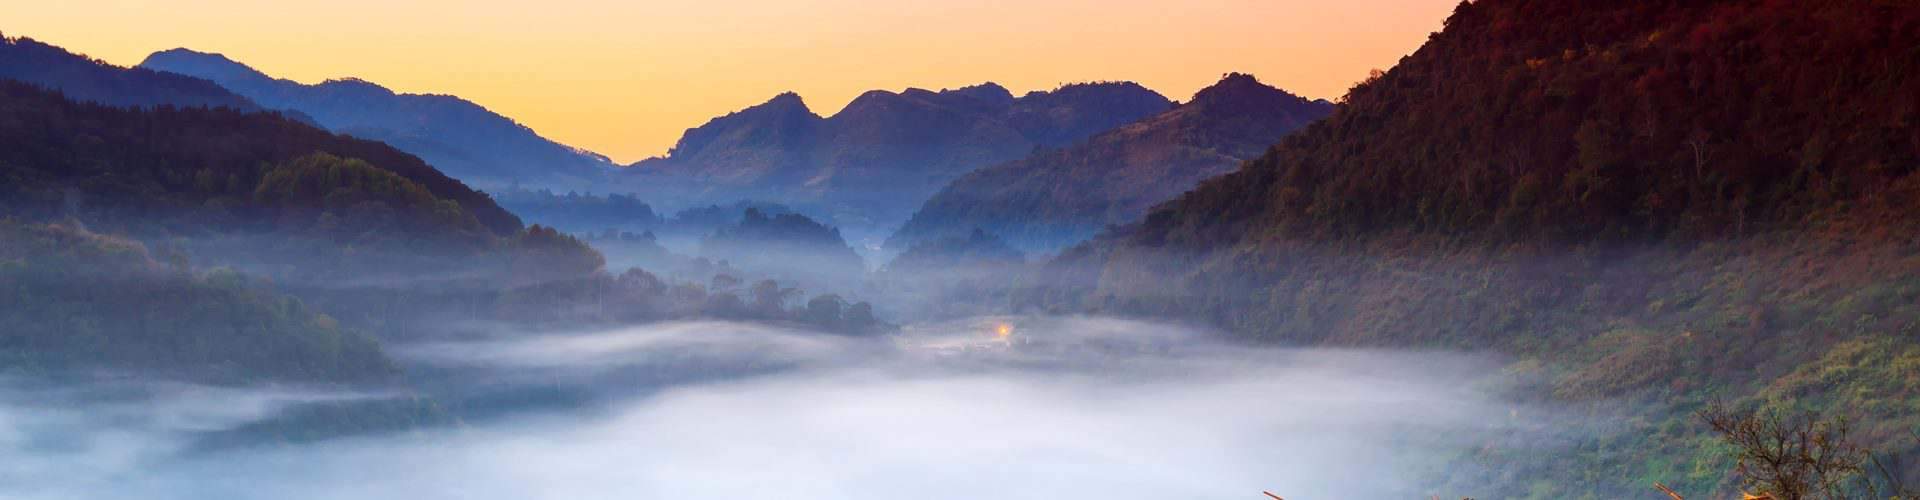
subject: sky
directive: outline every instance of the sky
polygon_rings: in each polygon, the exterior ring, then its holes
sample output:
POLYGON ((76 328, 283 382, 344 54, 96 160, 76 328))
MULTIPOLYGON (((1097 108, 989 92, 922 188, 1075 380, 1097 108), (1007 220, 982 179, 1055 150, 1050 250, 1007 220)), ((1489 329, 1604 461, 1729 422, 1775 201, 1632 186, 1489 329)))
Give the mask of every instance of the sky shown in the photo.
POLYGON ((9 36, 27 36, 127 67, 152 52, 177 47, 221 53, 277 77, 309 83, 340 77, 359 77, 401 92, 454 94, 514 119, 557 141, 605 154, 623 163, 665 153, 684 130, 787 91, 798 92, 815 112, 828 116, 865 90, 942 89, 994 81, 1018 94, 1083 81, 1130 80, 1182 101, 1228 72, 1251 72, 1265 82, 1308 97, 1334 99, 1373 69, 1387 69, 1437 31, 1457 0, 974 0, 970 1, 784 0, 609 1, 381 0, 274 1, 240 0, 0 0, 0 30, 9 36))

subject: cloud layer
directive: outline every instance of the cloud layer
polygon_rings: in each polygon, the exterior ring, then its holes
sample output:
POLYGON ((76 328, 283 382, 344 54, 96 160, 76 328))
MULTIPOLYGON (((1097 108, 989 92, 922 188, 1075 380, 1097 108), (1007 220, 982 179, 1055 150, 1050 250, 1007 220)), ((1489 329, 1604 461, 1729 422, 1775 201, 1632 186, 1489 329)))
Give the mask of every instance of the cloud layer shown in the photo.
POLYGON ((461 427, 299 444, 188 452, 193 433, 266 417, 290 403, 334 396, 252 388, 147 391, 95 401, 63 400, 62 411, 33 411, 30 398, 7 397, 0 414, 0 498, 176 498, 377 499, 788 498, 853 499, 1258 498, 1263 489, 1291 498, 1385 498, 1421 495, 1416 474, 1492 436, 1517 432, 1520 410, 1481 387, 1490 363, 1467 355, 1215 347, 1180 327, 1097 318, 1029 319, 988 318, 913 329, 899 342, 853 339, 774 327, 704 322, 534 337, 423 344, 400 350, 415 363, 485 386, 544 384, 579 386, 595 395, 589 405, 533 408, 461 427), (660 363, 715 366, 712 377, 648 382, 640 367, 660 363), (1008 342, 992 334, 992 325, 1020 323, 1008 342))

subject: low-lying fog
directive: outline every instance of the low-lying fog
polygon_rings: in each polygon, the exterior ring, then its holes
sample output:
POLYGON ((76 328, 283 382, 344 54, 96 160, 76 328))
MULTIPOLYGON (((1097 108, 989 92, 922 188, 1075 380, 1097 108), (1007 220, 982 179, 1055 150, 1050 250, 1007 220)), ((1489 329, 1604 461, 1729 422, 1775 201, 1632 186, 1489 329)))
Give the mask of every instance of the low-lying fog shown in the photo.
POLYGON ((394 395, 287 388, 218 388, 120 379, 63 384, 0 378, 0 498, 531 499, 687 499, 718 498, 853 499, 1062 499, 1263 498, 1262 489, 1293 499, 1425 497, 1413 479, 1491 437, 1527 431, 1528 410, 1504 401, 1486 382, 1497 363, 1469 355, 1262 349, 1209 344, 1201 333, 1168 325, 1095 318, 984 318, 908 328, 896 338, 862 339, 740 323, 684 322, 593 332, 491 336, 393 347, 420 392, 455 410, 460 425, 297 443, 196 446, 199 437, 267 418, 296 405, 394 395))

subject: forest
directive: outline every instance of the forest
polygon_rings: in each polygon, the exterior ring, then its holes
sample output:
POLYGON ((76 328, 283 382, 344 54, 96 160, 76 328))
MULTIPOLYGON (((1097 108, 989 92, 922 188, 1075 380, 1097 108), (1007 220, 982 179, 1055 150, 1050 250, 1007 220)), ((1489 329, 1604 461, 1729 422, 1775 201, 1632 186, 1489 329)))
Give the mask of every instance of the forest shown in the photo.
POLYGON ((1571 453, 1538 454, 1514 443, 1484 447, 1475 459, 1519 459, 1544 477, 1587 478, 1496 491, 1491 497, 1639 496, 1655 480, 1685 491, 1727 491, 1731 461, 1717 436, 1691 416, 1717 399, 1743 410, 1854 419, 1861 439, 1883 454, 1915 455, 1915 325, 1920 325, 1914 217, 1920 132, 1911 121, 1920 85, 1912 71, 1920 12, 1882 2, 1565 2, 1515 0, 1462 3, 1432 39, 1397 66, 1355 86, 1331 117, 1283 140, 1270 152, 1156 210, 1137 223, 1068 252, 1018 298, 1037 307, 1075 307, 1147 316, 1181 316, 1220 326, 1251 342, 1310 345, 1423 347, 1513 352, 1506 370, 1533 378, 1543 393, 1577 408, 1628 407, 1643 416, 1620 431, 1584 438, 1571 453))

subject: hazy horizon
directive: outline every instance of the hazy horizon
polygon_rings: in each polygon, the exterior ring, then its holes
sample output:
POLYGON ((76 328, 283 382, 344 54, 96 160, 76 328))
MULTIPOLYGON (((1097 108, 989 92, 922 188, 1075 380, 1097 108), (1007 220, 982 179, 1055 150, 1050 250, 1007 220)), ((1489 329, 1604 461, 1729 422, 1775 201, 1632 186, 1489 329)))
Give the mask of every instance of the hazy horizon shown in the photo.
POLYGON ((794 6, 756 0, 755 5, 682 4, 606 5, 588 1, 547 2, 535 8, 501 2, 311 3, 295 5, 209 0, 188 4, 99 1, 16 5, 0 32, 41 40, 121 66, 134 66, 152 52, 176 48, 221 53, 275 77, 310 83, 349 76, 375 82, 398 92, 456 95, 503 114, 558 142, 604 154, 623 164, 666 153, 684 130, 787 91, 798 92, 816 113, 828 116, 868 89, 954 88, 992 81, 1020 94, 1085 81, 1134 81, 1178 101, 1230 72, 1245 72, 1298 95, 1333 100, 1374 69, 1386 69, 1421 45, 1457 2, 1442 0, 1372 0, 1342 3, 1213 1, 1178 5, 1139 1, 1094 4, 1073 0, 1026 3, 884 3, 853 0, 794 6))

